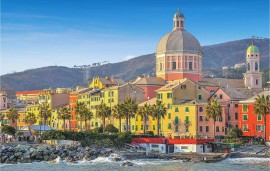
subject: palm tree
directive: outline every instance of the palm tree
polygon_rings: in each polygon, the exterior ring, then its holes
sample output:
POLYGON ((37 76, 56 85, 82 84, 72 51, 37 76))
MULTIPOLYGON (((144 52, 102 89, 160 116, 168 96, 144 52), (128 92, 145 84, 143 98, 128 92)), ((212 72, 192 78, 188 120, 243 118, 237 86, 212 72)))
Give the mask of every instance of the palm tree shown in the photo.
POLYGON ((82 122, 84 110, 86 109, 86 105, 84 103, 81 102, 77 103, 76 104, 75 110, 76 116, 77 118, 77 115, 80 120, 80 131, 82 131, 82 122))
POLYGON ((97 114, 101 119, 102 117, 103 123, 103 134, 105 131, 105 119, 111 116, 111 111, 110 107, 107 106, 103 103, 99 105, 96 112, 97 112, 97 114))
POLYGON ((121 120, 123 117, 126 109, 125 108, 123 104, 118 104, 114 106, 112 110, 113 116, 117 119, 119 119, 119 133, 121 133, 121 120))
POLYGON ((0 112, 0 118, 1 126, 3 126, 3 123, 5 116, 6 115, 0 112))
POLYGON ((51 110, 50 110, 48 105, 42 105, 40 108, 40 112, 41 118, 42 118, 44 123, 42 124, 46 125, 47 123, 48 118, 50 118, 52 113, 51 110))
POLYGON ((93 115, 92 110, 91 112, 88 108, 84 108, 84 110, 82 112, 82 120, 84 120, 85 124, 85 130, 90 130, 87 128, 89 128, 87 124, 87 121, 92 119, 93 117, 93 115))
POLYGON ((32 135, 31 126, 35 124, 37 121, 37 119, 34 113, 28 113, 25 118, 25 121, 28 126, 28 127, 30 134, 31 135, 32 135))
MULTIPOLYGON (((10 108, 8 111, 7 116, 8 119, 13 121, 11 122, 13 123, 17 122, 17 119, 19 118, 19 114, 17 109, 14 108, 10 108)), ((16 124, 16 129, 17 127, 17 123, 16 124)))
POLYGON ((71 118, 71 116, 70 109, 64 106, 63 106, 59 108, 58 111, 58 118, 63 120, 64 129, 65 131, 66 125, 65 121, 68 120, 72 119, 71 118))
POLYGON ((264 117, 264 141, 266 141, 266 115, 269 114, 270 108, 270 98, 268 94, 266 97, 263 95, 258 95, 257 99, 256 97, 255 100, 255 105, 254 109, 255 113, 256 114, 260 116, 264 117))
POLYGON ((149 106, 146 102, 144 105, 144 106, 139 107, 138 114, 139 115, 143 118, 143 132, 145 136, 146 130, 146 118, 152 114, 152 108, 150 104, 149 106))
POLYGON ((217 119, 222 117, 222 108, 220 104, 218 103, 217 99, 211 99, 208 104, 206 108, 206 116, 209 120, 211 118, 213 119, 213 123, 214 129, 213 127, 214 131, 213 129, 214 133, 213 131, 214 138, 215 140, 215 123, 217 119))
POLYGON ((126 109, 126 127, 129 132, 130 130, 130 117, 135 116, 136 112, 137 112, 138 106, 135 101, 130 98, 126 98, 128 99, 124 100, 124 106, 126 109))
POLYGON ((165 117, 166 113, 166 109, 167 110, 165 106, 161 101, 157 100, 156 102, 157 103, 152 106, 152 110, 151 114, 153 118, 157 119, 157 135, 159 135, 159 131, 160 119, 165 117))

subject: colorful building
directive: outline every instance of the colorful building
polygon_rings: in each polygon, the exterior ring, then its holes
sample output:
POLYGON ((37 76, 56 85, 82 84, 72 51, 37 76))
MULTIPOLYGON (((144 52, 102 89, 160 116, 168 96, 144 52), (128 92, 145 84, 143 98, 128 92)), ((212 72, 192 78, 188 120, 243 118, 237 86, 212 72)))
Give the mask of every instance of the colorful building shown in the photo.
POLYGON ((7 101, 8 101, 7 97, 7 93, 4 91, 0 91, 0 111, 3 110, 7 109, 7 101))
MULTIPOLYGON (((270 139, 270 133, 269 135, 270 129, 270 116, 269 112, 266 116, 266 121, 265 121, 264 117, 257 115, 254 110, 255 106, 255 98, 259 97, 256 95, 250 98, 239 102, 239 111, 238 109, 239 115, 239 127, 243 132, 243 136, 249 137, 252 138, 265 138, 264 135, 264 131, 266 131, 266 141, 269 141, 270 139), (266 128, 264 128, 264 123, 266 122, 266 128)), ((270 97, 270 91, 268 90, 266 91, 264 91, 257 95, 263 95, 265 96, 269 95, 270 97)))

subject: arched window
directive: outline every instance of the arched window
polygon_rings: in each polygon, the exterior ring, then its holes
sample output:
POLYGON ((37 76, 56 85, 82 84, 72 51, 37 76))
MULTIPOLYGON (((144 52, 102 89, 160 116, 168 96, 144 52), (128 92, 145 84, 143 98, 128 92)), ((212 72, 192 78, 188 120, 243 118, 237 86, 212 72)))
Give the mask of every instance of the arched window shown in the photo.
POLYGON ((164 69, 162 67, 162 62, 160 62, 160 70, 164 69))
POLYGON ((189 70, 193 70, 193 63, 191 62, 189 62, 189 70))
POLYGON ((179 27, 179 21, 177 21, 177 27, 179 27))
POLYGON ((247 70, 250 71, 250 63, 248 63, 247 70))
POLYGON ((257 78, 255 83, 256 83, 257 86, 258 84, 258 80, 257 78))
POLYGON ((183 27, 183 21, 181 21, 181 27, 183 27))
POLYGON ((258 71, 258 64, 259 63, 255 62, 255 71, 258 71))

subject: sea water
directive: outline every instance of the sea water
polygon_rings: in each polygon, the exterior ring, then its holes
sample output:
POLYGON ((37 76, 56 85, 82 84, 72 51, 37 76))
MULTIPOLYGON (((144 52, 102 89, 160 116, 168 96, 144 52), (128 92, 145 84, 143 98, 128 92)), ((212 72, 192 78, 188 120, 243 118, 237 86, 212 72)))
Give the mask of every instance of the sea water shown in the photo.
POLYGON ((127 160, 135 164, 134 166, 126 167, 120 166, 124 161, 114 162, 108 157, 98 157, 97 159, 89 161, 85 160, 80 161, 76 163, 70 163, 57 159, 57 161, 52 163, 52 162, 29 163, 27 164, 0 164, 0 171, 56 171, 119 171, 157 171, 269 171, 270 165, 270 158, 229 158, 220 162, 216 163, 192 163, 184 162, 180 160, 169 160, 151 159, 131 160, 127 160))

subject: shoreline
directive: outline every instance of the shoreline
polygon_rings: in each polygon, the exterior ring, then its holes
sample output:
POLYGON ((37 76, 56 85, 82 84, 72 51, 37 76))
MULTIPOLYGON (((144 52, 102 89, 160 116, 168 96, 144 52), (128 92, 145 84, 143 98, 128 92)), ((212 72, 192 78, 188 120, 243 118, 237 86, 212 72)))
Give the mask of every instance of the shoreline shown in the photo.
MULTIPOLYGON (((84 147, 76 145, 59 145, 37 144, 18 145, 10 144, 0 144, 1 149, 0 150, 1 157, 0 158, 0 164, 17 164, 22 163, 45 162, 50 162, 54 163, 58 160, 64 161, 72 163, 77 163, 84 160, 88 161, 92 161, 100 157, 110 158, 109 159, 114 162, 130 160, 149 159, 174 160, 180 160, 184 162, 188 162, 197 163, 201 162, 210 163, 215 163, 226 159, 227 158, 270 158, 270 154, 269 147, 263 146, 260 148, 264 149, 258 152, 248 151, 239 151, 227 154, 221 153, 182 153, 164 154, 139 152, 129 150, 111 148, 89 147, 84 147)), ((133 163, 127 163, 130 167, 133 163)))

